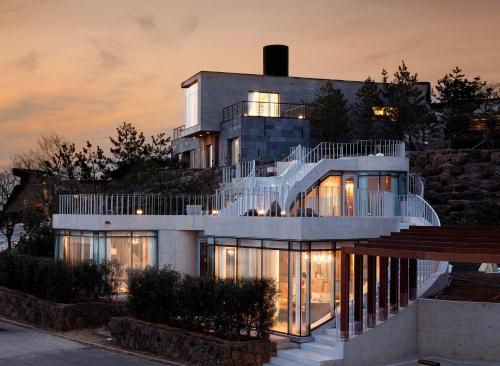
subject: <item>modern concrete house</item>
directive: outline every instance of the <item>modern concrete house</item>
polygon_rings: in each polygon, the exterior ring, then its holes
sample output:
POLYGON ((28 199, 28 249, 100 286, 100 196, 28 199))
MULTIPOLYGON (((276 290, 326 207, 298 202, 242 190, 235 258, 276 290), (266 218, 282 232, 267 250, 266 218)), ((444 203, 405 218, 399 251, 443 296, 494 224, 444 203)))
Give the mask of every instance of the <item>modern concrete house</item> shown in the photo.
MULTIPOLYGON (((423 182, 411 174, 403 142, 390 140, 337 143, 323 142, 308 148, 308 122, 302 106, 296 102, 312 96, 324 80, 289 77, 285 75, 249 75, 202 72, 182 83, 186 90, 186 126, 174 144, 178 154, 190 154, 191 163, 207 166, 229 162, 237 167, 234 177, 224 169, 224 184, 211 196, 178 196, 130 194, 94 194, 62 195, 59 199, 59 213, 52 218, 56 236, 55 251, 58 258, 75 262, 86 260, 117 260, 127 267, 160 266, 170 265, 187 274, 225 278, 267 277, 274 280, 278 288, 276 322, 273 331, 301 343, 300 348, 280 351, 273 361, 274 365, 332 365, 344 357, 338 322, 340 313, 341 285, 347 276, 354 276, 354 271, 340 264, 343 250, 412 226, 440 226, 439 218, 423 197, 423 182), (275 161, 269 175, 259 177, 255 158, 275 161)), ((420 260, 414 262, 420 285, 425 285, 438 268, 438 262, 420 260)), ((333 81, 351 98, 361 83, 333 81)), ((368 263, 356 263, 356 269, 367 267, 368 263)), ((265 70, 275 70, 271 62, 265 70)), ((353 288, 349 299, 355 299, 353 288)), ((363 285, 357 291, 365 291, 363 285)))
MULTIPOLYGON (((357 81, 289 76, 288 47, 283 45, 264 46, 263 57, 263 75, 253 74, 201 71, 181 83, 185 97, 183 125, 174 129, 172 147, 175 154, 190 168, 205 168, 215 166, 234 166, 240 161, 260 160, 265 161, 277 161, 289 154, 291 148, 300 144, 307 147, 315 146, 317 142, 311 139, 309 122, 305 103, 311 102, 319 88, 329 81, 335 89, 340 89, 349 103, 354 104, 357 99, 356 93, 363 85, 363 81, 357 81)), ((430 83, 422 82, 419 87, 430 102, 430 83)), ((374 118, 384 111, 383 106, 374 106, 374 118)))

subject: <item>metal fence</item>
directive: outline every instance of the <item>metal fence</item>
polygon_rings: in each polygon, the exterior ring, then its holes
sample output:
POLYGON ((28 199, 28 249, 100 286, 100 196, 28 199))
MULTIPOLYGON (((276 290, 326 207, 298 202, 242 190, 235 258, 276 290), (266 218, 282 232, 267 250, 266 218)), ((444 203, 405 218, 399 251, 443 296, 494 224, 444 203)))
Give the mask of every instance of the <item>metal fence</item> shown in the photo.
POLYGON ((182 134, 185 129, 185 125, 183 125, 178 127, 177 127, 173 129, 173 135, 172 140, 176 140, 181 138, 182 136, 182 134))
POLYGON ((236 118, 245 116, 268 117, 278 118, 301 119, 306 119, 306 108, 305 104, 287 103, 257 102, 251 101, 241 101, 223 109, 223 122, 231 120, 236 118))
POLYGON ((432 208, 420 197, 412 194, 406 195, 395 195, 391 192, 357 189, 346 191, 336 187, 319 187, 313 192, 304 190, 295 193, 289 207, 284 207, 283 200, 290 192, 284 190, 280 187, 241 187, 229 190, 221 189, 214 195, 168 195, 146 194, 83 194, 59 196, 59 214, 92 215, 206 215, 223 216, 318 217, 341 216, 368 217, 384 217, 407 216, 419 219, 419 224, 439 226, 439 219, 432 208))

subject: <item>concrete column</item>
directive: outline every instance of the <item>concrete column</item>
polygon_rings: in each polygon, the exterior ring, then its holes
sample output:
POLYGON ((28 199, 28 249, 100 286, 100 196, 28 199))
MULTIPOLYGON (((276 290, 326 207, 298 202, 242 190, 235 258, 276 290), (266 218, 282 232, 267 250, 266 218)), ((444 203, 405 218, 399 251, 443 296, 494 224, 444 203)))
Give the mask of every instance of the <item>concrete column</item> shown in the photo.
POLYGON ((409 300, 415 300, 417 296, 417 260, 415 259, 410 259, 409 262, 409 300))
POLYGON ((400 286, 399 284, 400 290, 400 307, 404 307, 408 306, 408 259, 406 258, 401 258, 400 261, 400 286))
POLYGON ((363 255, 355 255, 354 258, 354 333, 358 335, 363 332, 363 255))
POLYGON ((398 312, 399 308, 398 294, 399 278, 399 258, 391 257, 390 264, 390 297, 389 301, 390 305, 390 313, 393 314, 398 312))
POLYGON ((388 295, 388 261, 389 263, 388 257, 379 257, 379 265, 380 269, 379 270, 380 274, 379 283, 379 315, 378 317, 380 321, 386 320, 388 316, 388 303, 387 299, 388 295))
POLYGON ((349 254, 341 253, 341 285, 340 308, 340 341, 347 341, 349 338, 349 287, 350 265, 350 258, 349 254))
POLYGON ((368 269, 367 267, 368 275, 367 312, 367 327, 375 327, 376 323, 376 256, 368 256, 368 269))

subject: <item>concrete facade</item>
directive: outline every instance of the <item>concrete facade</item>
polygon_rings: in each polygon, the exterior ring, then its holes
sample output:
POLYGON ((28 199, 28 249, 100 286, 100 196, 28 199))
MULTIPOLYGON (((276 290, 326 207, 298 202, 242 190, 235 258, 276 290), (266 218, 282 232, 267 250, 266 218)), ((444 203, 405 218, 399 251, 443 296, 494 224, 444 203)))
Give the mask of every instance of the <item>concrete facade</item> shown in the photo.
POLYGON ((229 165, 229 140, 240 137, 240 161, 258 160, 271 161, 280 160, 289 154, 290 148, 298 145, 309 146, 309 121, 298 119, 276 118, 241 116, 221 124, 219 161, 224 165, 229 165))
POLYGON ((421 353, 453 358, 457 358, 473 360, 481 360, 500 361, 500 303, 490 303, 436 300, 428 299, 418 299, 417 306, 416 333, 417 337, 417 351, 421 353))
MULTIPOLYGON (((313 100, 318 89, 328 81, 332 83, 333 87, 341 90, 349 104, 354 104, 357 99, 356 93, 363 86, 363 81, 352 81, 329 79, 273 76, 265 75, 232 73, 201 71, 181 84, 184 89, 194 83, 198 83, 198 109, 199 123, 184 130, 181 139, 174 141, 172 145, 175 155, 195 148, 198 158, 195 162, 194 168, 204 167, 204 142, 197 146, 184 140, 193 138, 197 139, 204 138, 208 134, 220 135, 218 158, 218 165, 223 166, 230 163, 227 158, 228 140, 236 137, 240 137, 240 160, 252 160, 259 157, 263 160, 278 160, 287 155, 290 147, 300 144, 307 146, 311 143, 310 136, 309 122, 304 119, 250 117, 238 116, 228 121, 223 121, 223 110, 231 105, 248 100, 248 93, 252 91, 279 93, 279 103, 307 103, 313 100)), ((420 88, 427 96, 430 91, 430 83, 421 83, 420 88)))

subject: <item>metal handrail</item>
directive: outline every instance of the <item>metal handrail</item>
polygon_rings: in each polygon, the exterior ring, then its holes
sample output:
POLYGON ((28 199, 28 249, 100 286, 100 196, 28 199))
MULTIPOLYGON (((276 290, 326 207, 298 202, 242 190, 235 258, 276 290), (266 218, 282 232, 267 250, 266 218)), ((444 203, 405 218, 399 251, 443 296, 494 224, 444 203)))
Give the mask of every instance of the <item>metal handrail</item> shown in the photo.
POLYGON ((148 194, 84 194, 59 196, 59 214, 78 215, 205 215, 228 216, 262 216, 281 217, 285 216, 308 217, 350 216, 359 217, 412 217, 417 219, 420 225, 440 226, 439 218, 430 205, 417 194, 396 195, 388 191, 370 191, 363 189, 354 189, 351 195, 338 187, 320 187, 317 195, 312 195, 306 188, 298 191, 291 207, 283 207, 281 196, 290 192, 285 192, 279 187, 240 187, 229 190, 220 190, 214 195, 170 195, 148 194))
POLYGON ((298 119, 306 119, 306 105, 297 103, 278 103, 268 102, 246 101, 242 101, 226 107, 222 110, 222 121, 224 122, 240 117, 252 116, 259 117, 281 118, 298 119))
POLYGON ((173 129, 173 133, 172 140, 176 140, 182 138, 182 134, 185 129, 185 125, 182 125, 173 129))
POLYGON ((409 174, 409 188, 408 192, 411 193, 418 195, 421 197, 424 197, 424 184, 421 178, 417 175, 413 174, 409 174))

